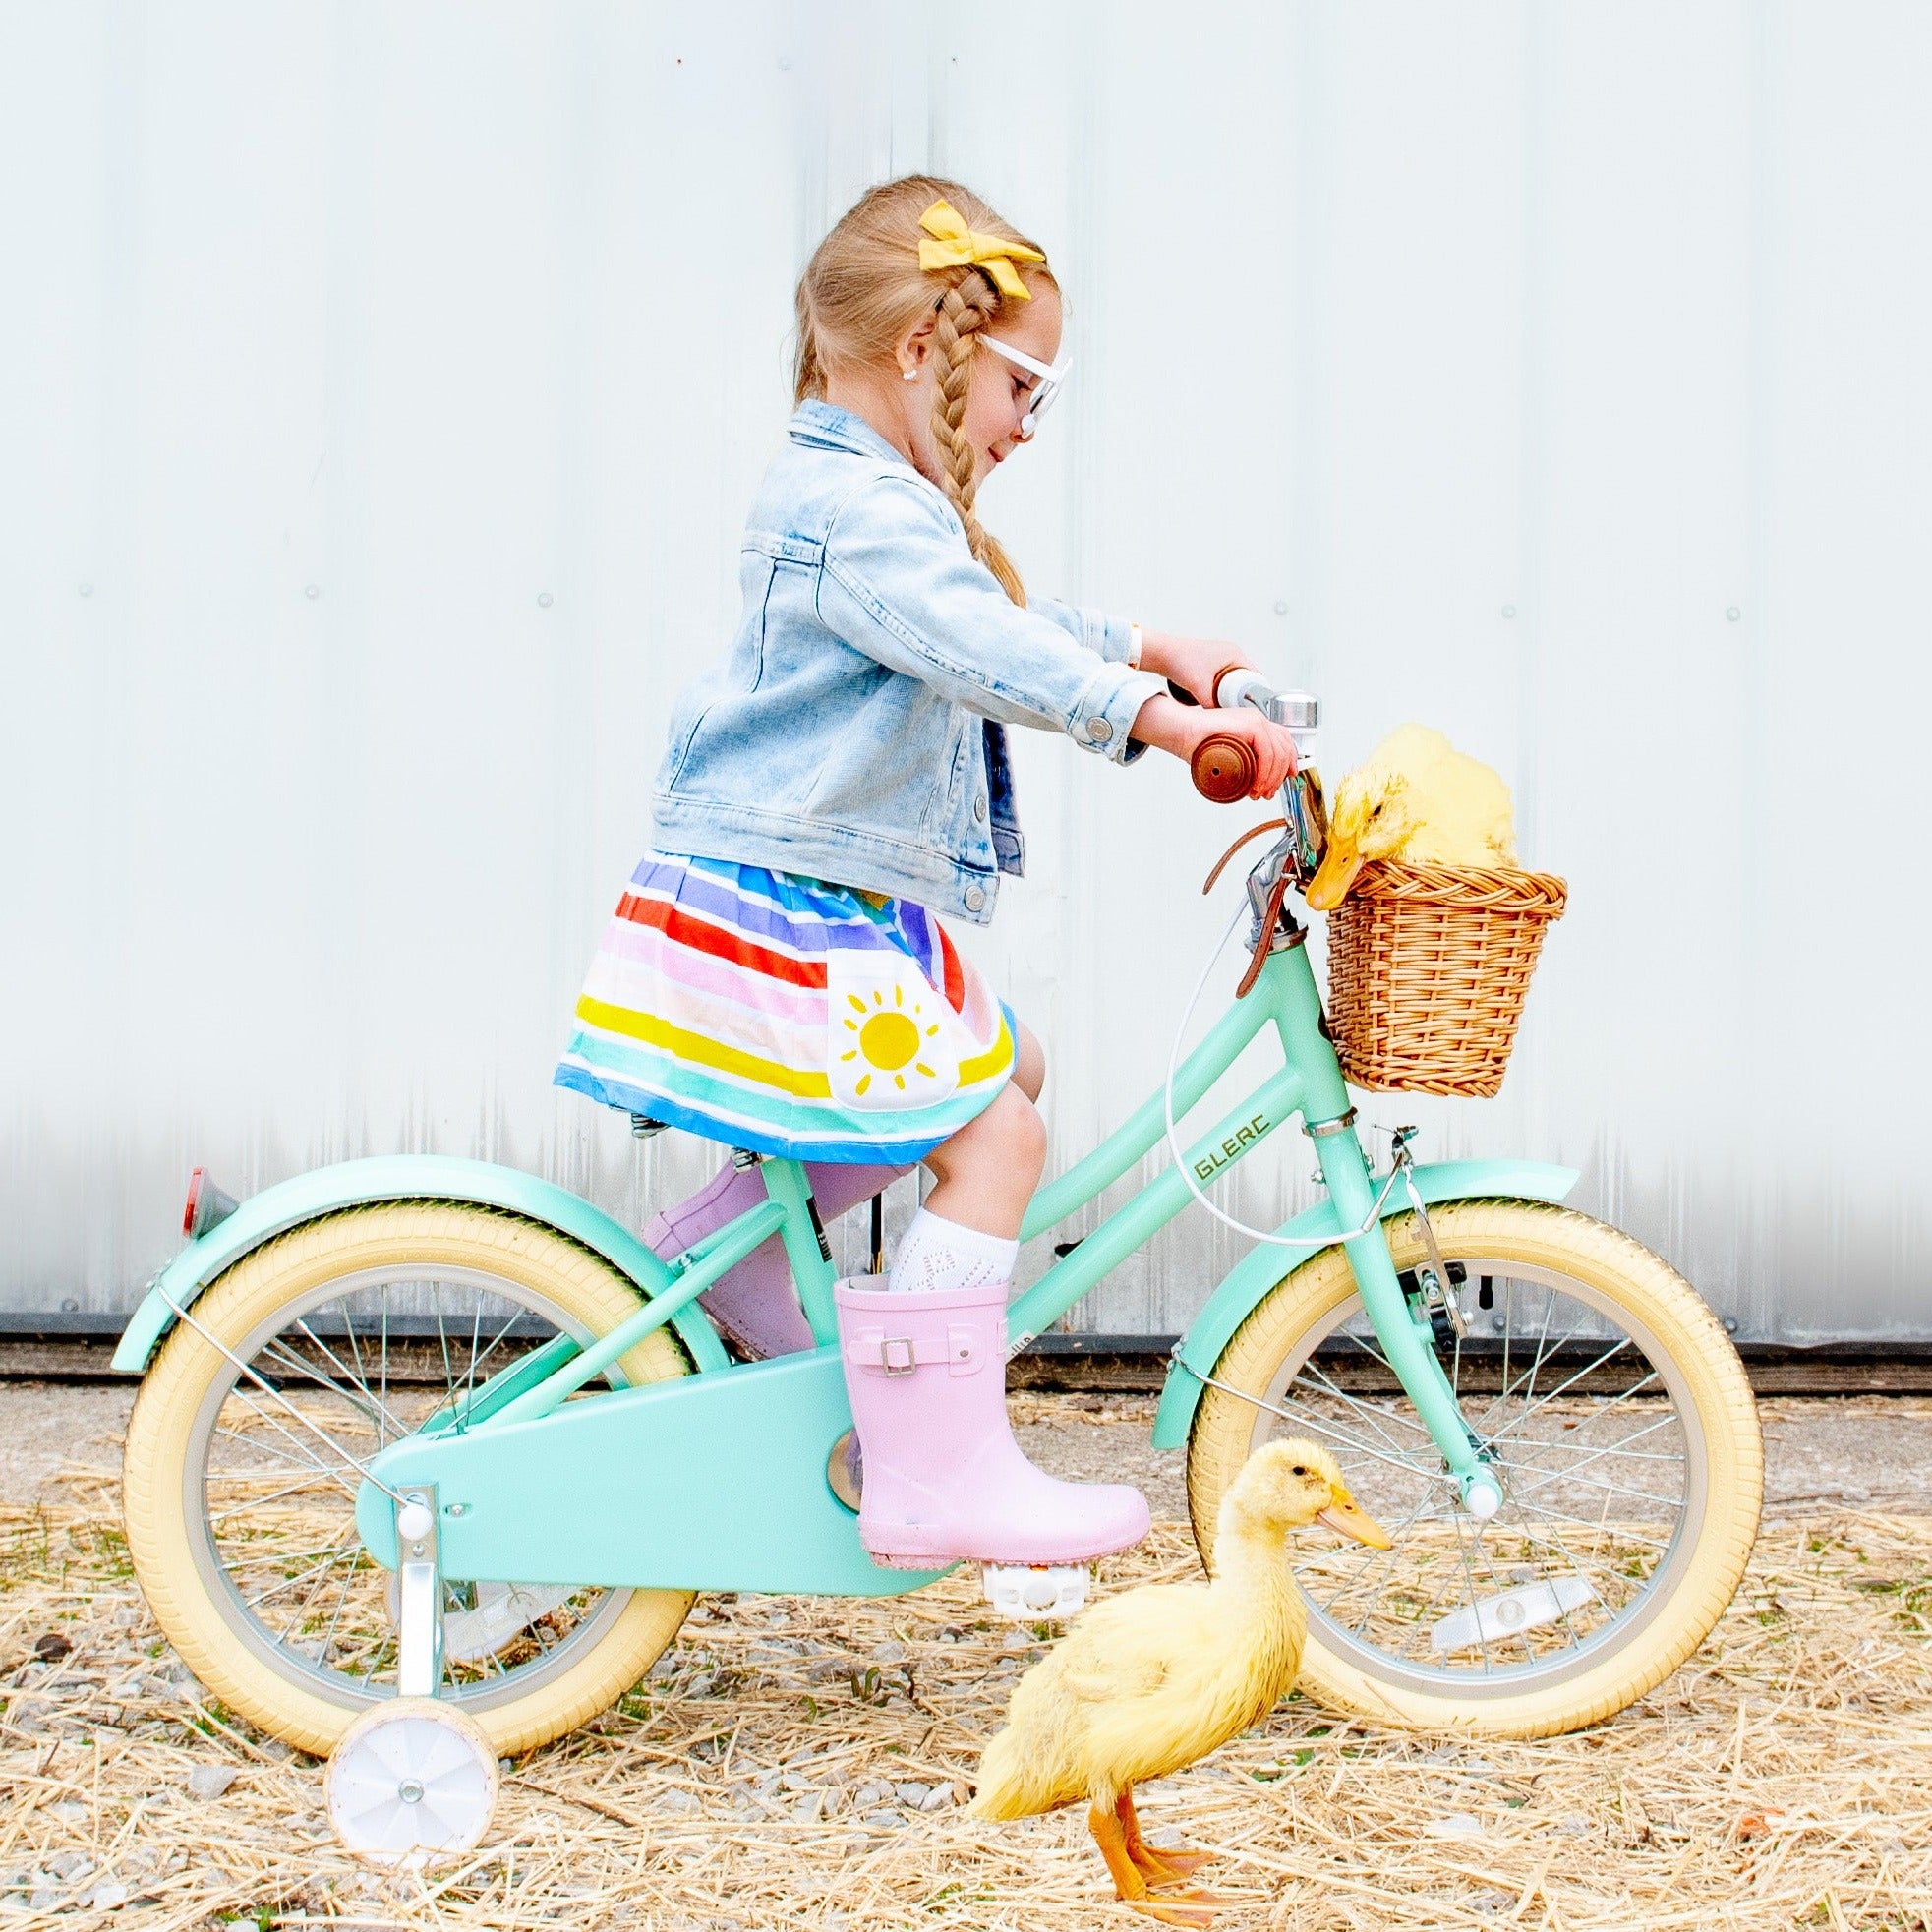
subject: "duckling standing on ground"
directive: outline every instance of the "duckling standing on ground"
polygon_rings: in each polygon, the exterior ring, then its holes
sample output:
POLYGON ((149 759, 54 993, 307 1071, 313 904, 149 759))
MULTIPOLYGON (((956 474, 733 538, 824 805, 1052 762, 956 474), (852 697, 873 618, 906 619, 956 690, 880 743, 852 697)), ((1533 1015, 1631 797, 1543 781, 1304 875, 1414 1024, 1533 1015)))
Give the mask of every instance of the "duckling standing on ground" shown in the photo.
POLYGON ((1498 773, 1455 749, 1439 732, 1410 723, 1391 732, 1362 765, 1339 780, 1328 808, 1328 841, 1325 854, 1305 896, 1311 907, 1324 911, 1341 903, 1364 861, 1384 859, 1414 863, 1488 867, 1516 865, 1511 795, 1498 773))
POLYGON ((1168 1924, 1207 1925, 1212 1894, 1178 1892, 1153 1900, 1149 1888, 1176 1886, 1207 1856, 1153 1848, 1141 1838, 1131 1786, 1182 1769, 1267 1716, 1296 1678, 1307 1629, 1304 1604, 1288 1569, 1289 1533, 1317 1522, 1378 1550, 1390 1548, 1388 1538, 1352 1498, 1330 1454, 1309 1441, 1291 1438, 1268 1443, 1246 1463, 1220 1505, 1211 1583, 1144 1586, 1092 1606, 1014 1689, 1007 1725, 982 1754, 973 1814, 1010 1820, 1087 1799, 1089 1825, 1122 1899, 1168 1924))

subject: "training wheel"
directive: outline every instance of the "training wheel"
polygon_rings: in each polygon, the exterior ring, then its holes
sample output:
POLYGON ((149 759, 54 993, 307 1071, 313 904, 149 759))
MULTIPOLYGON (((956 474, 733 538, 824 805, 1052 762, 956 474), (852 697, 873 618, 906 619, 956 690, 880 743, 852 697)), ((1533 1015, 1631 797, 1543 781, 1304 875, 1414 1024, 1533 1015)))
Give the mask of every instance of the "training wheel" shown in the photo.
POLYGON ((381 1866, 422 1865, 473 1849, 491 1823, 498 1791, 498 1762, 479 1725, 448 1703, 427 1698, 399 1698, 371 1709, 345 1732, 328 1761, 325 1783, 328 1814, 343 1844, 362 1859, 381 1866))

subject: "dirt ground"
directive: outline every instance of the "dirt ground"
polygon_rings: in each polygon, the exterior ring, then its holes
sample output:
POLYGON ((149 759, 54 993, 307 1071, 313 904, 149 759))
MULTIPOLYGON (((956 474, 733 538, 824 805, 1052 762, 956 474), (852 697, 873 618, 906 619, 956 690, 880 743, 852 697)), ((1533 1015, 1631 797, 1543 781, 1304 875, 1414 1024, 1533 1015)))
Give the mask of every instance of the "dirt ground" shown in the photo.
MULTIPOLYGON (((643 1928, 645 1932, 890 1932, 908 1926, 1068 1932, 1145 1924, 1116 1903, 1078 1812, 996 1826, 963 1812, 978 1754, 1045 1633, 995 1622, 964 1572, 902 1599, 860 1602, 742 1597, 701 1600, 646 1683, 569 1737, 504 1765, 502 1802, 479 1851, 431 1878, 373 1875, 341 1851, 326 1824, 322 1765, 256 1731, 195 1682, 146 1616, 119 1533, 115 1467, 128 1388, 14 1384, 0 1397, 0 1923, 185 1932, 191 1927, 643 1928)), ((1766 1401, 1773 1504, 1744 1587, 1707 1645, 1659 1690, 1594 1730, 1525 1744, 1388 1730, 1326 1713, 1298 1695, 1205 1762, 1142 1788, 1142 1814, 1157 1844, 1181 1837, 1213 1852, 1220 1930, 1525 1926, 1567 1932, 1808 1926, 1932 1928, 1932 1400, 1766 1401)), ((1180 1458, 1151 1451, 1146 1398, 1014 1397, 1028 1451, 1061 1473, 1125 1477, 1147 1490, 1160 1520, 1147 1547, 1102 1566, 1101 1590, 1199 1574, 1182 1515, 1180 1458)))
MULTIPOLYGON (((1767 1452, 1767 1514, 1811 1513, 1838 1503, 1913 1515, 1932 1515, 1932 1397, 1768 1397, 1759 1402, 1767 1452)), ((1183 1458, 1151 1449, 1152 1397, 1017 1395, 1012 1399, 1028 1453, 1054 1473, 1071 1478, 1130 1482, 1143 1490, 1158 1520, 1186 1518, 1183 1458)), ((57 1497, 56 1472, 70 1463, 114 1468, 134 1393, 132 1384, 0 1383, 0 1502, 27 1504, 57 1497)))

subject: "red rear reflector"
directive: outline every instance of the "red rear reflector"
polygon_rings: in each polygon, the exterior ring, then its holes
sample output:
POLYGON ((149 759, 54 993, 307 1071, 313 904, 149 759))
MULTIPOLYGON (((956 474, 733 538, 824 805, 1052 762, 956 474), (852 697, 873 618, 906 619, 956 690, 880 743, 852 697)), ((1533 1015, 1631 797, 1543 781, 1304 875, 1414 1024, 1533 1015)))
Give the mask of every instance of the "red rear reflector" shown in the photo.
POLYGON ((193 1171, 184 1209, 182 1231, 187 1240, 198 1239, 235 1212, 239 1202, 214 1183, 205 1167, 197 1167, 193 1171))

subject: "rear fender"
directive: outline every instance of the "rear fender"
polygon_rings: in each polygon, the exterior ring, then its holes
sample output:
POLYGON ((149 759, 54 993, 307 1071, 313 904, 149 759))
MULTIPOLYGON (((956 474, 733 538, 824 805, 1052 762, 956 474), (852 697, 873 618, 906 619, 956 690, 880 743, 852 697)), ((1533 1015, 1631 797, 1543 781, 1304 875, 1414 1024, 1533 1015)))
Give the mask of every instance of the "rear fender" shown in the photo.
MULTIPOLYGON (((1211 1374, 1229 1340, 1255 1308, 1290 1271, 1322 1250, 1316 1247, 1286 1250, 1259 1244, 1222 1280, 1176 1348, 1156 1415, 1152 1445, 1157 1448, 1179 1448, 1186 1443, 1203 1384, 1199 1376, 1211 1374)), ((1476 1199, 1525 1199, 1553 1202, 1565 1199, 1578 1179, 1578 1170, 1548 1163, 1477 1159, 1416 1165, 1412 1175, 1425 1203, 1476 1199)), ((1319 1235, 1336 1244, 1343 1238, 1332 1203, 1324 1200, 1276 1231, 1311 1244, 1319 1235)), ((1383 1221, 1411 1210, 1406 1189, 1395 1189, 1383 1202, 1383 1221)))
MULTIPOLYGON (((675 1278, 668 1266, 631 1232, 580 1197, 540 1177, 489 1163, 436 1155, 393 1155, 367 1158, 313 1170, 255 1194, 200 1239, 189 1244, 158 1273, 121 1337, 111 1366, 122 1373, 142 1374, 175 1319, 212 1281, 263 1243, 299 1224, 351 1207, 402 1200, 450 1200, 499 1208, 553 1228, 601 1256, 628 1277, 649 1300, 675 1278)), ((688 1306, 670 1320, 700 1372, 725 1368, 729 1359, 716 1333, 695 1306, 688 1306)))

